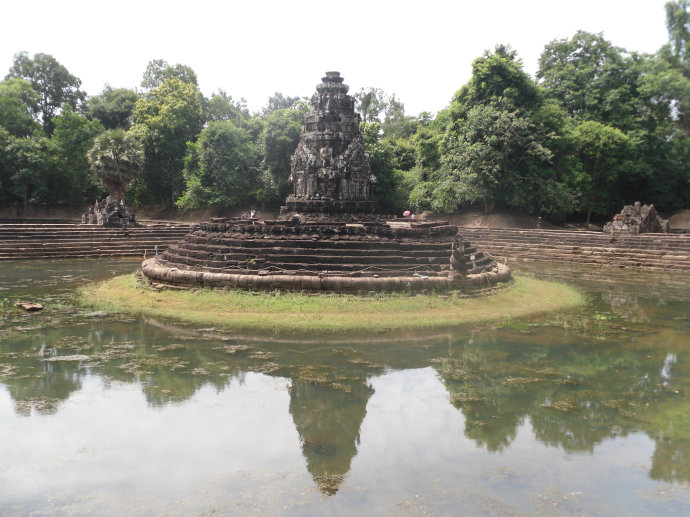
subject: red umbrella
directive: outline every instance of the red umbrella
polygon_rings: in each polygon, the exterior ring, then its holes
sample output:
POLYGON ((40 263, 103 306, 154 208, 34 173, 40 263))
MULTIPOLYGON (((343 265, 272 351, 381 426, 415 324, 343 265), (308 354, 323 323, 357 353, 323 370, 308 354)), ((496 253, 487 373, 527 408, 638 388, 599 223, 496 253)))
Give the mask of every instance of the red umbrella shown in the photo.
POLYGON ((411 213, 409 210, 407 210, 403 212, 403 217, 409 217, 411 213))

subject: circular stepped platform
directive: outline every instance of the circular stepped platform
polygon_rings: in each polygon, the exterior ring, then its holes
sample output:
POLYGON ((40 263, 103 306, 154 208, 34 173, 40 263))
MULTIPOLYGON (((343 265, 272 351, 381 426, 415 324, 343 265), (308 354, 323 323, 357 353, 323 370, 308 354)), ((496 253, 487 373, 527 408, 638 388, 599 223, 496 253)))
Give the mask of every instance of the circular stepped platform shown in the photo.
POLYGON ((340 221, 264 221, 233 219, 212 219, 155 258, 144 261, 142 268, 145 276, 153 281, 171 285, 262 288, 269 287, 321 290, 358 290, 441 289, 467 287, 485 287, 510 276, 509 268, 495 263, 490 257, 466 242, 462 244, 461 272, 451 265, 452 242, 459 240, 457 227, 444 222, 403 222, 361 221, 349 223, 340 221))

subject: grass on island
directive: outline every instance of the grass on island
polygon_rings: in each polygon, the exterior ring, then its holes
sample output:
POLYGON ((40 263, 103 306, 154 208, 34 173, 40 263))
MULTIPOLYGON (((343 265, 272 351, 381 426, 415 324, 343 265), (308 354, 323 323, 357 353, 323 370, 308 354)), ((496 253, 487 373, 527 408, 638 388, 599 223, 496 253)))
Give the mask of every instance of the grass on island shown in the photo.
POLYGON ((78 298, 80 304, 111 312, 162 318, 170 318, 197 324, 236 330, 247 330, 273 332, 286 331, 317 333, 333 333, 345 331, 380 332, 395 330, 422 330, 451 328, 469 324, 510 321, 519 318, 548 312, 568 309, 585 303, 585 296, 575 288, 566 285, 523 276, 514 276, 513 280, 489 296, 466 297, 457 292, 424 294, 380 293, 370 296, 328 293, 316 294, 279 291, 252 292, 240 289, 218 290, 196 289, 187 291, 169 290, 156 291, 144 285, 132 274, 81 288, 78 298))
POLYGON ((518 318, 571 308, 585 303, 585 296, 573 287, 518 275, 507 285, 488 296, 466 297, 457 292, 427 294, 381 293, 374 295, 360 295, 325 293, 318 294, 278 291, 251 292, 239 289, 221 290, 154 290, 144 285, 132 274, 123 276, 82 288, 78 297, 80 304, 111 312, 174 319, 197 324, 230 329, 274 332, 287 331, 318 333, 333 333, 345 331, 380 332, 395 330, 420 330, 453 328, 469 324, 509 321, 518 318))

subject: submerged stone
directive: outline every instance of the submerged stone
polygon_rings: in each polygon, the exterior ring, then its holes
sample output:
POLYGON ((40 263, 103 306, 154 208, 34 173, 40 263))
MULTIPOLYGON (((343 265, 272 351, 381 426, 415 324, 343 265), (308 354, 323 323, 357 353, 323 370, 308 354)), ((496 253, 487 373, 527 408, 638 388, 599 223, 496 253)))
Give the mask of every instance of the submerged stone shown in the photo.
POLYGON ((16 302, 15 305, 16 306, 23 309, 28 312, 34 312, 39 311, 43 309, 43 305, 39 303, 31 302, 25 302, 19 301, 21 302, 16 302))

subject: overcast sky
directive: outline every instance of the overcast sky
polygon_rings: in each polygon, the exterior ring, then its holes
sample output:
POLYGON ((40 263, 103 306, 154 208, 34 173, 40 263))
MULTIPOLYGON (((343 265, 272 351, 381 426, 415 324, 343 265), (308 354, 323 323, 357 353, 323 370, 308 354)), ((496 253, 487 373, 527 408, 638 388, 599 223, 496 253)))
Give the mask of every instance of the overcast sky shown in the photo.
POLYGON ((195 70, 202 92, 208 96, 221 88, 237 99, 244 97, 251 111, 258 111, 275 91, 292 96, 310 96, 326 70, 339 70, 353 93, 364 87, 378 87, 402 100, 409 115, 446 108, 454 92, 470 79, 472 60, 499 43, 509 43, 518 53, 527 72, 534 76, 543 47, 552 40, 570 38, 579 29, 602 34, 611 42, 630 51, 653 53, 667 41, 663 0, 422 0, 414 1, 362 0, 338 1, 324 0, 166 1, 152 0, 20 0, 4 2, 0 13, 0 77, 4 77, 12 64, 13 55, 20 51, 49 53, 82 81, 82 87, 90 96, 100 93, 107 82, 114 87, 137 88, 148 62, 154 58, 187 65, 195 70))

